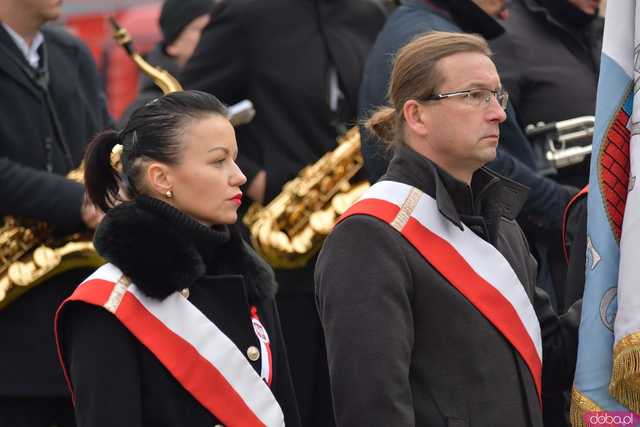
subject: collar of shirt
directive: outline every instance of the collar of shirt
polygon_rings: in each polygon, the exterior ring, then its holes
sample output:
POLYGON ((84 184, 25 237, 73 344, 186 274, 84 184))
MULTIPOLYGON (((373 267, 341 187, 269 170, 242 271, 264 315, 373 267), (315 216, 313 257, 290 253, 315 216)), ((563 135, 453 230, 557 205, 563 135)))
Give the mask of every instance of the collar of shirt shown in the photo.
POLYGON ((31 67, 36 68, 39 66, 40 56, 38 52, 39 47, 44 43, 44 37, 40 31, 37 32, 32 42, 31 46, 29 46, 23 37, 6 24, 2 23, 3 26, 14 41, 27 60, 31 67))

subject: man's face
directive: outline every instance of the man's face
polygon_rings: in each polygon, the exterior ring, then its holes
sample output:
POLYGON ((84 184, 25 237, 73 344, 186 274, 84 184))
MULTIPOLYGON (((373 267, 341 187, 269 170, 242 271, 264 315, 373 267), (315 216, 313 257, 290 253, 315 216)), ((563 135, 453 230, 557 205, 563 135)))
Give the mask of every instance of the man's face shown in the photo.
MULTIPOLYGON (((506 119, 506 114, 493 95, 490 102, 476 105, 464 96, 456 96, 436 101, 427 101, 423 103, 427 134, 424 141, 430 158, 446 170, 449 166, 472 173, 489 162, 495 159, 499 136, 499 124, 506 119)), ((495 65, 489 57, 480 53, 459 53, 442 59, 437 64, 438 74, 446 78, 436 93, 443 94, 474 89, 488 89, 494 91, 502 87, 495 65)))
POLYGON ((509 0, 472 0, 477 6, 481 8, 484 12, 493 17, 502 20, 506 20, 508 17, 508 12, 507 7, 509 0))
POLYGON ((60 0, 21 0, 22 5, 21 6, 27 13, 43 23, 56 20, 60 16, 63 2, 60 0))
POLYGON ((583 12, 590 15, 595 15, 598 9, 599 5, 599 0, 569 0, 570 3, 583 12))

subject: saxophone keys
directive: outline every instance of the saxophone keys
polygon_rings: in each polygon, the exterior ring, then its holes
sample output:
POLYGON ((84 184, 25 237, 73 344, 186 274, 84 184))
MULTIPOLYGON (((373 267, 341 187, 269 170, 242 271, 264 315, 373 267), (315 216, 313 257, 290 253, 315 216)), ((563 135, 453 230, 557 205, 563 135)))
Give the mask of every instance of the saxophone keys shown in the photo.
POLYGON ((8 277, 5 276, 0 279, 0 302, 4 301, 7 295, 7 293, 11 287, 11 282, 8 277))
POLYGON ((315 212, 310 216, 309 221, 310 227, 319 234, 325 236, 329 234, 334 225, 335 221, 335 215, 332 209, 328 209, 324 210, 315 212))
POLYGON ((35 271, 35 266, 31 263, 16 262, 10 266, 7 272, 8 277, 10 282, 18 286, 27 286, 31 283, 33 275, 35 271))
POLYGON ((44 270, 48 270, 52 269, 57 266, 61 262, 61 258, 56 252, 56 251, 46 246, 40 246, 34 251, 33 258, 34 263, 39 267, 44 270))
POLYGON ((32 230, 30 229, 25 229, 23 234, 21 237, 22 242, 27 244, 32 242, 35 238, 35 236, 32 230))

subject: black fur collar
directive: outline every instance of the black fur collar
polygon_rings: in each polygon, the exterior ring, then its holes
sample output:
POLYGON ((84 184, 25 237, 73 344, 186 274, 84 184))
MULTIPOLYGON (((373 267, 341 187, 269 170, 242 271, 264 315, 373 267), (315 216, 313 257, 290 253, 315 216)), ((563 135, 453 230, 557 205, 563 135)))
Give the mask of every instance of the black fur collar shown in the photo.
POLYGON ((162 300, 172 293, 191 286, 196 280, 206 275, 229 274, 240 274, 244 276, 249 298, 252 303, 274 296, 277 288, 272 270, 242 239, 235 227, 223 227, 216 229, 205 227, 186 215, 159 200, 143 196, 132 202, 123 203, 109 210, 95 233, 94 244, 100 255, 123 271, 147 296, 162 300))

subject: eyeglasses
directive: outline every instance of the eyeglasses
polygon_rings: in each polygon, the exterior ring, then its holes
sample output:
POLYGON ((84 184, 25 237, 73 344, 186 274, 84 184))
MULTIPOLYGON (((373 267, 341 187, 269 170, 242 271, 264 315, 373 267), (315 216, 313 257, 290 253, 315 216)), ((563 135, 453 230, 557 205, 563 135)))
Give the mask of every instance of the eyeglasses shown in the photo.
POLYGON ((495 97, 502 109, 506 109, 508 101, 508 93, 502 88, 494 91, 487 89, 474 89, 468 90, 434 95, 429 97, 423 98, 424 101, 437 101, 453 97, 463 97, 466 103, 475 107, 481 106, 486 107, 490 104, 493 97, 495 97))

